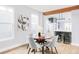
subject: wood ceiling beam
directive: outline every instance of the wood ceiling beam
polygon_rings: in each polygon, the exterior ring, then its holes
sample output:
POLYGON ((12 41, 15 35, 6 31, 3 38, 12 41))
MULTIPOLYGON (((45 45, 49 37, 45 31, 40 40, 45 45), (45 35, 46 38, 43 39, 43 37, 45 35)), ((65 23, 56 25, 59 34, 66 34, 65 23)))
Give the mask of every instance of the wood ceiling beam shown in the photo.
POLYGON ((79 5, 75 5, 75 6, 68 7, 60 9, 48 11, 47 12, 43 12, 43 15, 47 16, 48 15, 57 14, 67 12, 74 10, 75 10, 79 9, 79 5))

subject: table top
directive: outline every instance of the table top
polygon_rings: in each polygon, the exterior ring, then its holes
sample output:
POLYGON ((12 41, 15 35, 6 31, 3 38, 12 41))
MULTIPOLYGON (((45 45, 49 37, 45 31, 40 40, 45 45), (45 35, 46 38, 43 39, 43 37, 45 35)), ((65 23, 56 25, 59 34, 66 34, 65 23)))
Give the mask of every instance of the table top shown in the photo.
POLYGON ((37 43, 43 44, 45 41, 46 43, 45 38, 46 37, 35 37, 37 38, 33 38, 35 39, 37 43))

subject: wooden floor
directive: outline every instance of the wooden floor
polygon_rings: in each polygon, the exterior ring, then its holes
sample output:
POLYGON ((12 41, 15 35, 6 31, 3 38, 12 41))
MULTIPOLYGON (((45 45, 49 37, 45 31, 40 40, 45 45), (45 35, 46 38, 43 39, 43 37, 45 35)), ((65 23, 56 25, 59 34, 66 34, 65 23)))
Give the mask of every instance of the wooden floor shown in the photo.
MULTIPOLYGON (((57 48, 58 52, 58 54, 79 54, 79 47, 78 46, 74 46, 67 44, 61 44, 63 43, 59 44, 57 48)), ((3 53, 4 54, 27 54, 27 52, 28 50, 26 45, 23 45, 23 46, 13 49, 3 53)), ((40 53, 42 52, 38 53, 36 54, 42 54, 40 53)))

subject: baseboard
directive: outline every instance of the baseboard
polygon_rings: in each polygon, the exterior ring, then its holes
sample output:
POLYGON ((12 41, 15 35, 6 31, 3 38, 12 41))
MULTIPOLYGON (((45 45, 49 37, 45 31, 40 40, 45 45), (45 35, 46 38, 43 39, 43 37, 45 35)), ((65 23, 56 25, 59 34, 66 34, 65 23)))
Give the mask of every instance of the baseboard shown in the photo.
POLYGON ((71 45, 78 46, 79 46, 79 43, 71 43, 71 45))
POLYGON ((0 50, 0 54, 13 49, 24 45, 27 43, 19 43, 21 44, 14 45, 10 47, 0 50))

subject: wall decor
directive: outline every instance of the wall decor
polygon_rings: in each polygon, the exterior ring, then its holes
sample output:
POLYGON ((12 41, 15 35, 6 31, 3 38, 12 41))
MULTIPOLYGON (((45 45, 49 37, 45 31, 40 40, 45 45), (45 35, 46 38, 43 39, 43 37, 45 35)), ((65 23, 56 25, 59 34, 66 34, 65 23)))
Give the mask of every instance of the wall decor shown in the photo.
POLYGON ((18 19, 18 25, 17 25, 19 29, 21 29, 23 31, 27 31, 29 26, 29 18, 22 15, 20 15, 18 19))

